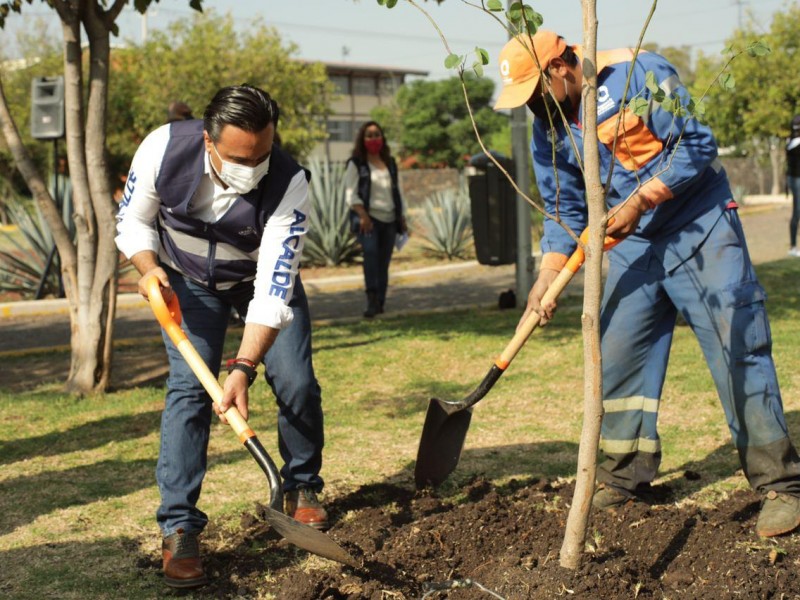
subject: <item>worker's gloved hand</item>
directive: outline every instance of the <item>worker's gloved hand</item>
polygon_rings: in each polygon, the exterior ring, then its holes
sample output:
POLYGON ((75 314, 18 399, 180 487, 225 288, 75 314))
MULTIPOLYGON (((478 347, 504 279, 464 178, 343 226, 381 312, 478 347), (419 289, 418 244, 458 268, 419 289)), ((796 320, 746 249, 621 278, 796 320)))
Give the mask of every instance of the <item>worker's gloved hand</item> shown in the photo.
POLYGON ((553 317, 557 308, 557 303, 554 301, 545 306, 541 305, 541 300, 547 290, 558 275, 560 271, 553 269, 541 268, 536 281, 529 292, 526 308, 519 322, 518 327, 525 321, 532 312, 538 313, 540 317, 539 326, 545 326, 553 317))
POLYGON ((213 405, 214 410, 224 424, 228 421, 223 415, 232 405, 236 407, 243 418, 247 420, 249 416, 248 405, 249 396, 248 395, 249 384, 248 377, 244 372, 237 370, 232 370, 224 382, 222 399, 219 404, 215 403, 213 405))
POLYGON ((611 218, 607 226, 606 233, 607 236, 615 239, 621 240, 627 237, 635 231, 643 214, 652 208, 649 202, 641 195, 636 194, 623 204, 619 205, 614 211, 609 214, 611 218))

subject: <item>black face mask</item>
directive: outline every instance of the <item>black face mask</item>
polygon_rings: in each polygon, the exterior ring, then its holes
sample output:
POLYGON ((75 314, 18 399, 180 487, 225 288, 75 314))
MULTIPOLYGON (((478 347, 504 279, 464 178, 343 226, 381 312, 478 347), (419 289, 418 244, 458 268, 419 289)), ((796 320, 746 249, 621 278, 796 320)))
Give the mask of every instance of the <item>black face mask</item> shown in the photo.
POLYGON ((555 120, 558 116, 557 101, 548 93, 546 92, 534 100, 528 100, 527 105, 536 118, 547 120, 550 113, 551 118, 555 120))
POLYGON ((558 108, 559 105, 565 116, 568 118, 573 114, 575 108, 568 94, 564 97, 566 98, 560 102, 556 101, 554 97, 549 93, 545 91, 542 95, 534 100, 528 100, 527 105, 536 118, 547 120, 548 108, 552 119, 557 123, 560 115, 558 108))

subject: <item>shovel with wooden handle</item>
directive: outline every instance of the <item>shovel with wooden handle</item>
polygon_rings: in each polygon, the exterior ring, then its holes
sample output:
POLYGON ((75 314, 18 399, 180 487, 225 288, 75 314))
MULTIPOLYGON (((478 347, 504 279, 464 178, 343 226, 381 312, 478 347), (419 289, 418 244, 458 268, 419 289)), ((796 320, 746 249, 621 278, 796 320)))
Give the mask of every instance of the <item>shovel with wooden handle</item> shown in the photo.
MULTIPOLYGON (((461 401, 445 401, 433 398, 429 403, 418 449, 414 475, 417 490, 428 486, 438 487, 449 475, 458 464, 470 423, 473 406, 486 396, 539 324, 540 318, 538 313, 532 312, 518 328, 515 334, 479 385, 461 401)), ((541 304, 546 305, 557 299, 585 261, 585 253, 579 245, 542 297, 541 304)), ((622 240, 606 237, 604 243, 604 250, 610 249, 622 240)), ((581 241, 588 244, 588 229, 581 234, 581 241)))
MULTIPOLYGON (((266 475, 270 491, 269 506, 265 508, 265 518, 269 525, 290 543, 310 552, 353 567, 358 567, 356 560, 346 551, 325 534, 282 513, 283 505, 282 482, 276 465, 236 407, 232 405, 224 414, 228 423, 266 475)), ((194 347, 180 326, 181 314, 177 298, 174 293, 168 305, 164 300, 158 278, 153 276, 145 282, 151 308, 160 324, 186 361, 214 402, 218 405, 222 402, 223 391, 218 381, 194 347)))

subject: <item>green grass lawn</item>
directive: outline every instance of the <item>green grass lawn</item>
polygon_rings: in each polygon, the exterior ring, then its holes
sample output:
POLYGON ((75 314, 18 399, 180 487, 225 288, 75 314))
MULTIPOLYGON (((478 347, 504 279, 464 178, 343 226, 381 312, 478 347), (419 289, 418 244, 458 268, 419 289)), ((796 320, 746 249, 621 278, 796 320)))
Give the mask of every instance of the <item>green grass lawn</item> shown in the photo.
MULTIPOLYGON (((160 540, 153 516, 159 499, 154 480, 164 390, 148 387, 81 399, 65 396, 52 383, 24 395, 0 394, 0 598, 151 598, 165 595, 158 577, 141 577, 140 558, 157 558, 160 540)), ((518 314, 488 310, 402 317, 317 328, 315 332, 315 365, 323 390, 326 415, 325 495, 333 501, 363 484, 389 481, 411 488, 417 444, 429 398, 459 399, 475 387, 512 335, 518 314)), ((460 466, 443 488, 444 494, 458 494, 459 485, 479 473, 497 482, 527 476, 573 477, 582 415, 582 378, 579 299, 566 300, 554 324, 536 333, 486 399, 476 406, 460 466)), ((676 332, 660 421, 664 450, 662 481, 669 480, 683 497, 710 503, 733 488, 746 487, 706 365, 689 329, 681 325, 676 332), (688 469, 703 473, 702 481, 689 481, 681 476, 688 469)), ((213 425, 209 465, 200 505, 222 532, 238 528, 240 514, 267 500, 268 489, 263 475, 226 425, 213 425)), ((768 292, 776 359, 789 426, 796 444, 800 437, 800 261, 786 260, 759 266, 759 274, 768 292)), ((253 386, 251 423, 269 452, 277 458, 274 403, 262 380, 253 386)), ((25 369, 26 357, 6 360, 3 369, 25 369)))

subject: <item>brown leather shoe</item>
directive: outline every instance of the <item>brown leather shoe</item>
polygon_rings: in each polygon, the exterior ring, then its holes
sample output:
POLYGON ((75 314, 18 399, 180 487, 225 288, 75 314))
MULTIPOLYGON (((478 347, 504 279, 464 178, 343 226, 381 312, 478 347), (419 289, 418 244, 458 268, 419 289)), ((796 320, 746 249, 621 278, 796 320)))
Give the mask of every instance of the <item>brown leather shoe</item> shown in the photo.
POLYGON ((328 516, 326 510, 322 506, 318 499, 314 490, 310 488, 305 487, 294 490, 285 492, 284 510, 285 514, 300 522, 319 530, 324 530, 329 527, 328 516))
POLYGON ((164 580, 167 585, 174 588, 189 588, 205 585, 208 581, 203 569, 200 557, 199 546, 197 535, 193 533, 186 533, 183 529, 179 529, 174 533, 163 538, 162 545, 162 552, 164 580))

